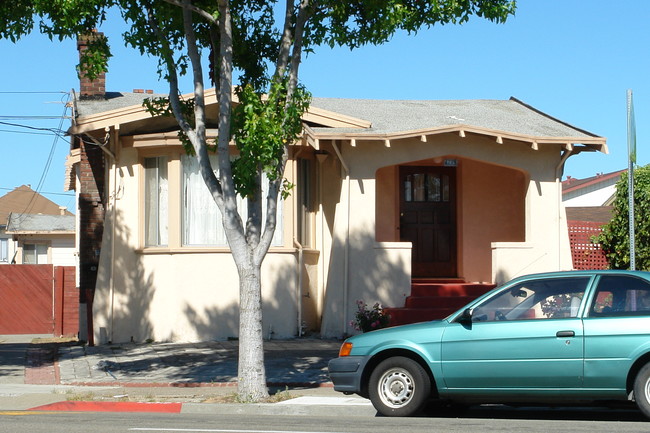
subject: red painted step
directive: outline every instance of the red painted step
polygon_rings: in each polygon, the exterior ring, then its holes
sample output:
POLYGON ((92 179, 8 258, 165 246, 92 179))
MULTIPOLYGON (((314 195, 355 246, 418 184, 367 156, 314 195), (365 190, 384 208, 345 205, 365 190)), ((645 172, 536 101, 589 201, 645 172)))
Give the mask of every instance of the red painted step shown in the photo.
POLYGON ((411 296, 416 296, 420 297, 429 296, 470 296, 475 298, 485 293, 496 286, 492 284, 472 283, 441 283, 421 282, 416 280, 412 283, 411 290, 411 296))
POLYGON ((383 309, 391 316, 390 326, 394 326, 425 321, 438 320, 446 317, 495 287, 493 284, 473 283, 467 283, 459 279, 447 280, 416 279, 412 281, 411 295, 406 298, 404 308, 395 307, 383 309))
POLYGON ((441 296, 434 296, 422 297, 408 296, 405 301, 405 308, 448 308, 457 309, 467 304, 477 298, 470 296, 447 297, 441 296))

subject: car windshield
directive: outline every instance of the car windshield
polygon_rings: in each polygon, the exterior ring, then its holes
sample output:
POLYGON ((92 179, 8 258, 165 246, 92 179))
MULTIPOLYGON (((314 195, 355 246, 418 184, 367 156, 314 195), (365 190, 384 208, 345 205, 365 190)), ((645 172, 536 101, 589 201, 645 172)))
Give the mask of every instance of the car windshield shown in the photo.
POLYGON ((580 305, 590 277, 570 277, 566 278, 549 278, 528 281, 506 288, 473 308, 472 321, 477 322, 489 321, 512 320, 559 319, 577 317, 580 305))

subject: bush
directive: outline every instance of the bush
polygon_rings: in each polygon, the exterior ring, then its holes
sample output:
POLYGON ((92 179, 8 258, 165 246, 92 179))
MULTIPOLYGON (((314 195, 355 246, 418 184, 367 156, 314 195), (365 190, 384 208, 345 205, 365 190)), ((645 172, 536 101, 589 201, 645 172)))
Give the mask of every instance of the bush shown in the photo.
POLYGON ((378 329, 387 327, 391 318, 383 309, 379 303, 375 303, 370 310, 363 300, 357 300, 357 311, 355 314, 355 320, 351 321, 350 325, 360 332, 367 332, 378 329))

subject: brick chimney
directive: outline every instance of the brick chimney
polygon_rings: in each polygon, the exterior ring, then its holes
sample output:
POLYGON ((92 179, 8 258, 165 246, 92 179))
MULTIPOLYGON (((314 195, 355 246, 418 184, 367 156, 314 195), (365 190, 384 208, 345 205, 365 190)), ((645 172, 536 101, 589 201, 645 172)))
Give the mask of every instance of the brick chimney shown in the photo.
MULTIPOLYGON (((91 80, 79 74, 80 84, 80 99, 104 99, 106 94, 105 77, 105 73, 102 72, 95 80, 91 80)), ((81 58, 82 53, 88 48, 89 42, 98 37, 103 36, 102 32, 93 31, 92 33, 78 36, 77 47, 80 57, 81 58)))

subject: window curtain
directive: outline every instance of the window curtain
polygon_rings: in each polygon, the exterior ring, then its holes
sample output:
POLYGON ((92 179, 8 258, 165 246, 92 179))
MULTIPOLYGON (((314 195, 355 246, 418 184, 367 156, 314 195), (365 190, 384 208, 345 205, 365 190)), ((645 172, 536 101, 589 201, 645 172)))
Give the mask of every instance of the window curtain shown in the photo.
POLYGON ((145 158, 145 234, 147 246, 164 246, 168 245, 168 184, 167 157, 156 157, 152 158, 145 158))
MULTIPOLYGON (((221 215, 200 174, 197 158, 186 155, 182 155, 183 179, 183 245, 192 246, 228 246, 221 215)), ((273 246, 283 246, 282 223, 282 201, 278 205, 278 221, 272 242, 273 246)), ((237 202, 239 212, 245 220, 247 213, 247 201, 238 196, 237 202)), ((210 160, 214 170, 218 166, 216 155, 210 155, 210 160)), ((268 180, 264 177, 263 184, 263 194, 265 197, 268 190, 268 180)), ((264 200, 263 207, 263 223, 266 218, 266 204, 264 200)), ((217 169, 214 175, 218 175, 217 169)))

